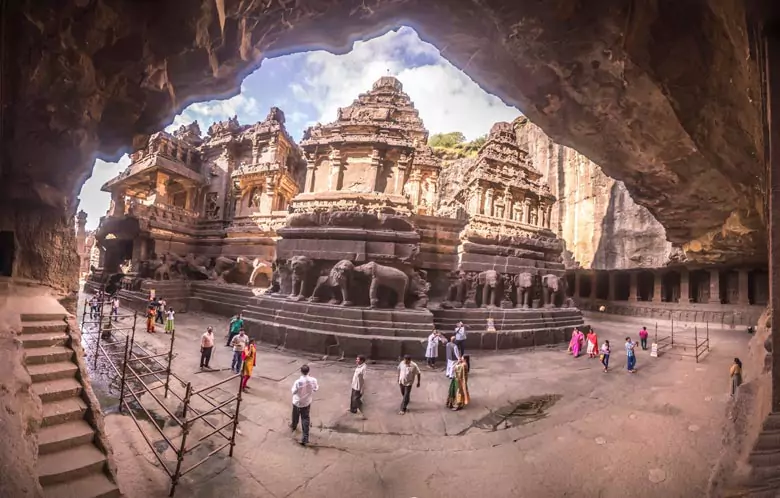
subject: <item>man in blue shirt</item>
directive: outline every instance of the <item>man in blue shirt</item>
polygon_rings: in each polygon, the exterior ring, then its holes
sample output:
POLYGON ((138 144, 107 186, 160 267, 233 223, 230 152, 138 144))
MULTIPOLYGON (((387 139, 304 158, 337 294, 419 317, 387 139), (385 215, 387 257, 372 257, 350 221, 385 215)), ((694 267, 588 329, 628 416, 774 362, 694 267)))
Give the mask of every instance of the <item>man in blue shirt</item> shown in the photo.
POLYGON ((627 357, 627 370, 631 373, 635 373, 636 371, 635 367, 636 361, 634 349, 636 346, 635 342, 631 341, 630 337, 626 337, 626 341, 625 346, 627 357))

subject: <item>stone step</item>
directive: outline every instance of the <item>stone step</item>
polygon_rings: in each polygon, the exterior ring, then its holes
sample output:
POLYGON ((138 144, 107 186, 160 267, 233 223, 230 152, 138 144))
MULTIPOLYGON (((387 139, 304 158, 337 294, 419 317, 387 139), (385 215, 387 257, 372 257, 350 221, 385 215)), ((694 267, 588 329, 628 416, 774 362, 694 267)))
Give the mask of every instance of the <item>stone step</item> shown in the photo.
POLYGON ((22 313, 20 316, 22 322, 31 322, 54 321, 58 321, 63 322, 67 317, 67 313, 55 312, 41 312, 39 313, 22 313))
POLYGON ((96 472, 81 478, 67 482, 44 487, 43 492, 44 498, 119 498, 121 494, 118 488, 106 475, 101 472, 96 472))
POLYGON ((756 451, 776 450, 780 450, 780 430, 764 430, 759 435, 754 447, 756 451))
POLYGON ((62 400, 80 395, 82 388, 81 384, 74 378, 65 378, 34 383, 31 390, 40 397, 43 402, 48 402, 62 400))
POLYGON ((87 409, 86 405, 78 396, 61 400, 43 403, 43 414, 42 427, 48 427, 67 422, 83 419, 85 413, 87 409))
POLYGON ((42 486, 63 483, 84 477, 97 472, 102 472, 106 462, 106 455, 99 450, 93 444, 89 443, 40 456, 37 465, 37 475, 42 486))
POLYGON ((75 377, 79 367, 70 361, 63 361, 61 362, 36 364, 27 366, 27 370, 31 377, 33 382, 41 382, 51 380, 66 378, 75 377))
POLYGON ((38 449, 40 455, 58 452, 63 450, 92 442, 96 431, 84 420, 77 420, 43 428, 38 432, 38 449))
POLYGON ((50 331, 52 332, 32 333, 24 333, 20 337, 22 343, 25 349, 46 347, 51 346, 64 346, 69 338, 69 335, 64 331, 50 331))
POLYGON ((32 334, 60 332, 67 332, 67 323, 62 320, 46 320, 44 321, 31 321, 22 323, 22 334, 32 334))
POLYGON ((45 347, 28 349, 25 350, 25 365, 32 365, 46 363, 52 363, 71 360, 74 354, 72 349, 61 346, 53 346, 49 347, 45 347))
POLYGON ((775 480, 780 479, 780 466, 753 466, 750 473, 750 479, 758 484, 770 480, 775 480))
POLYGON ((780 413, 774 412, 775 413, 770 413, 764 421, 763 426, 764 431, 780 431, 780 413))

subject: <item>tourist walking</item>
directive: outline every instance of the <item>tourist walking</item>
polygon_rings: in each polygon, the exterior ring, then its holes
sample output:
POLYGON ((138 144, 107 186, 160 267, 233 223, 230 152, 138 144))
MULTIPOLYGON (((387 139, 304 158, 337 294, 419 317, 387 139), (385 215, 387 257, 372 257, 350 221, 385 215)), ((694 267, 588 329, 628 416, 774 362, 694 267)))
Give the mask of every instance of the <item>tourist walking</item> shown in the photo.
POLYGON ((730 396, 734 397, 736 393, 738 388, 742 382, 742 363, 740 359, 735 357, 732 365, 730 369, 731 387, 731 391, 730 396))
POLYGON ((210 359, 213 351, 214 343, 213 328, 209 326, 206 331, 201 337, 201 348, 200 369, 209 368, 210 359))
POLYGON ((232 341, 234 337, 238 334, 241 329, 243 329, 244 323, 241 312, 232 318, 229 327, 228 337, 227 341, 226 346, 231 346, 232 341))
POLYGON ((364 391, 365 381, 365 373, 367 368, 366 363, 366 358, 362 355, 358 355, 356 358, 356 366, 353 375, 351 389, 350 412, 352 413, 356 413, 362 408, 362 396, 364 391))
POLYGON ((155 326, 154 321, 156 313, 156 309, 151 303, 147 310, 147 315, 146 328, 147 333, 155 333, 155 326))
POLYGON ((460 358, 456 364, 454 371, 454 375, 450 383, 446 406, 454 411, 460 410, 470 402, 468 387, 468 369, 464 358, 460 358))
POLYGON ((233 351, 233 358, 231 366, 231 370, 236 374, 241 373, 242 359, 242 354, 248 342, 248 338, 243 329, 241 329, 238 334, 232 339, 231 344, 233 351))
POLYGON ((111 314, 114 318, 114 322, 118 322, 119 301, 118 297, 114 297, 111 302, 111 314))
POLYGON ((639 333, 640 341, 641 346, 642 350, 647 350, 647 341, 649 334, 646 328, 646 327, 643 326, 639 333))
POLYGON ((627 356, 627 370, 631 373, 636 373, 636 365, 635 348, 637 344, 635 342, 631 341, 630 337, 626 337, 625 349, 627 356))
POLYGON ((601 362, 604 367, 604 372, 606 373, 608 371, 609 359, 611 351, 610 344, 607 339, 601 347, 601 362))
POLYGON ((175 327, 174 322, 175 312, 173 308, 169 308, 166 312, 165 333, 167 334, 175 332, 175 327))
POLYGON ((426 351, 425 355, 427 364, 431 369, 435 368, 435 362, 438 356, 438 348, 441 343, 447 344, 447 340, 441 334, 438 330, 434 329, 428 337, 426 351))
POLYGON ((310 410, 314 392, 318 391, 318 383, 316 378, 309 376, 310 369, 308 365, 303 365, 300 369, 301 377, 294 382, 292 389, 292 419, 290 427, 293 432, 297 429, 299 418, 302 423, 302 438, 300 444, 305 446, 309 440, 310 416, 310 410))
POLYGON ((411 357, 409 355, 405 355, 403 361, 398 365, 399 375, 399 385, 402 398, 399 414, 403 415, 407 412, 407 408, 410 401, 410 397, 415 377, 417 378, 417 388, 420 388, 421 373, 417 364, 411 361, 411 357))
POLYGON ((446 345, 445 349, 445 353, 447 364, 445 374, 449 379, 453 378, 455 365, 460 358, 461 354, 458 347, 456 343, 455 336, 451 336, 450 341, 446 345))
POLYGON ((98 300, 97 295, 93 295, 89 302, 90 310, 90 319, 94 319, 99 316, 98 307, 98 300))
POLYGON ((592 328, 588 333, 586 338, 587 346, 587 351, 589 358, 595 358, 598 354, 598 339, 595 332, 592 328))
POLYGON ((252 374, 253 369, 256 364, 257 356, 257 352, 254 339, 250 339, 245 349, 242 354, 242 358, 243 362, 242 367, 242 378, 241 389, 245 390, 249 389, 247 384, 252 374))
POLYGON ((460 320, 455 327, 454 332, 455 342, 461 355, 465 354, 465 350, 467 335, 466 328, 465 324, 460 320))
POLYGON ((573 330, 572 335, 569 345, 569 348, 572 354, 575 358, 579 357, 581 350, 584 345, 585 339, 583 332, 576 328, 573 330))
POLYGON ((164 324, 165 314, 166 302, 163 300, 159 300, 157 303, 157 308, 156 321, 160 323, 162 325, 164 324))

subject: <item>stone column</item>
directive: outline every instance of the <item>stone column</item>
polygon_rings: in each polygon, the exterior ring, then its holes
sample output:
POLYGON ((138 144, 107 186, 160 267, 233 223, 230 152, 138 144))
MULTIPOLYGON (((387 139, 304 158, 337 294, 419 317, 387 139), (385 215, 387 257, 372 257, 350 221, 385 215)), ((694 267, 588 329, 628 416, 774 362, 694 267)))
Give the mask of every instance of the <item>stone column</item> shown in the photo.
POLYGON ((329 153, 330 170, 328 180, 328 191, 335 191, 340 190, 340 184, 342 169, 342 160, 340 152, 338 149, 334 149, 329 153))
POLYGON ((306 177, 305 182, 303 189, 304 194, 305 192, 314 192, 315 171, 315 157, 309 154, 306 154, 305 157, 307 165, 306 177))
POLYGON ((375 191, 377 179, 380 168, 380 164, 381 158, 379 149, 373 148, 371 153, 368 174, 368 178, 367 191, 371 192, 375 191))
POLYGON ((188 210, 192 211, 193 209, 194 200, 195 196, 195 187, 189 187, 186 189, 185 208, 187 210, 188 210))
POLYGON ((744 269, 739 269, 738 292, 738 305, 749 305, 749 296, 748 285, 749 281, 748 276, 748 270, 744 269))
POLYGON ((409 159, 406 154, 401 154, 401 155, 395 167, 394 174, 394 187, 393 192, 398 195, 403 195, 403 184, 405 180, 405 175, 407 170, 409 159))
POLYGON ((493 211, 494 191, 492 188, 488 188, 485 192, 484 204, 482 212, 487 216, 493 216, 493 211))
POLYGON ((552 205, 548 205, 546 209, 547 209, 546 228, 551 229, 551 223, 552 209, 552 205))
POLYGON ((690 303, 690 295, 689 276, 689 272, 687 268, 681 269, 680 278, 680 292, 679 303, 690 303))
POLYGON ((608 272, 608 301, 615 301, 616 272, 608 272))
POLYGON ((629 299, 628 297, 629 302, 638 302, 638 274, 635 272, 630 272, 630 284, 629 299))
POLYGON ((663 275, 658 272, 654 272, 654 286, 652 302, 654 303, 658 303, 662 302, 662 279, 663 275))
MULTIPOLYGON (((767 69, 768 110, 765 114, 768 124, 769 153, 768 182, 767 190, 769 197, 769 218, 768 222, 769 238, 769 257, 770 307, 774 317, 780 317, 780 98, 777 98, 780 93, 780 31, 777 27, 764 30, 765 51, 765 60, 756 61, 767 69)), ((780 411, 780 352, 780 319, 772 319, 771 326, 772 366, 772 400, 771 409, 775 412, 780 411)))
POLYGON ((710 287, 709 298, 708 302, 710 303, 721 304, 720 295, 719 270, 709 270, 709 283, 710 287))
POLYGON ((276 192, 274 175, 269 173, 265 177, 264 190, 260 199, 260 204, 257 212, 261 214, 271 214, 273 207, 273 203, 276 192))
POLYGON ((112 193, 112 200, 113 208, 111 216, 123 216, 125 212, 125 191, 116 191, 112 193))
POLYGON ((156 189, 155 203, 168 203, 167 194, 167 183, 170 177, 166 174, 158 170, 156 178, 156 189))
POLYGON ((524 213, 524 217, 523 222, 527 224, 530 224, 531 214, 531 200, 527 197, 524 202, 525 206, 524 213))
POLYGON ((596 301, 597 281, 597 272, 595 271, 591 271, 590 274, 591 279, 590 286, 591 287, 590 294, 590 298, 588 298, 592 301, 596 301))
POLYGON ((575 277, 574 296, 572 297, 578 298, 580 297, 581 291, 581 274, 579 271, 575 271, 575 277))

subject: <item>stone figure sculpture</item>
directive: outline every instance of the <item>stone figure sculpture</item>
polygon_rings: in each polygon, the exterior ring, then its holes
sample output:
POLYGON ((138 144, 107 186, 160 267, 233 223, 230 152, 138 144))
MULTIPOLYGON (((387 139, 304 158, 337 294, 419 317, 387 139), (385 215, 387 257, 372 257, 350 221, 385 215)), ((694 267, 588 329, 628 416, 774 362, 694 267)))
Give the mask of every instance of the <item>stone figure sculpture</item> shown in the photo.
POLYGON ((514 283, 517 290, 517 306, 526 309, 531 308, 531 301, 533 290, 534 279, 531 273, 524 272, 515 276, 514 283))
POLYGON ((286 267, 286 260, 277 260, 271 263, 271 269, 270 284, 268 288, 265 292, 265 294, 274 294, 281 293, 281 286, 282 276, 280 271, 282 267, 286 267))
POLYGON ((289 264, 292 275, 292 288, 289 297, 291 299, 299 301, 305 299, 304 293, 306 280, 310 272, 314 265, 314 262, 306 256, 294 256, 290 259, 289 264))
POLYGON ((327 274, 319 277, 315 288, 312 295, 309 299, 310 302, 319 302, 321 295, 327 293, 331 296, 329 303, 334 305, 339 303, 343 306, 350 306, 354 304, 350 298, 350 290, 353 281, 354 265, 350 260, 343 260, 336 263, 327 274), (341 297, 340 301, 336 296, 335 289, 340 291, 341 297))
POLYGON ((379 305, 378 291, 380 287, 384 287, 394 291, 397 297, 396 309, 402 309, 406 307, 404 301, 409 281, 409 277, 401 270, 391 267, 378 264, 374 262, 371 262, 355 267, 355 272, 371 278, 371 283, 369 293, 371 307, 375 308, 379 305))
POLYGON ((247 285, 251 287, 256 287, 256 281, 259 275, 264 274, 268 277, 270 284, 273 285, 272 280, 272 265, 260 258, 255 258, 252 262, 252 271, 248 280, 247 285))
POLYGON ((494 270, 487 270, 478 274, 478 283, 482 288, 482 296, 481 307, 493 307, 498 305, 498 284, 500 280, 499 274, 494 270))
POLYGON ((446 300, 442 303, 442 307, 447 308, 462 308, 465 298, 467 283, 466 274, 461 270, 450 272, 450 284, 447 291, 446 300))
POLYGON ((512 301, 512 292, 514 281, 513 275, 509 274, 501 274, 502 286, 502 298, 500 304, 501 308, 512 308, 514 303, 512 301))
POLYGON ((171 268, 169 263, 164 260, 160 260, 160 264, 155 267, 154 272, 154 280, 171 280, 171 268))
POLYGON ((542 276, 543 302, 544 307, 549 308, 554 307, 555 299, 561 288, 561 280, 558 276, 551 274, 542 276))
POLYGON ((469 308, 473 308, 477 307, 476 296, 479 284, 478 274, 474 272, 468 272, 466 275, 466 297, 464 303, 464 307, 469 308))
POLYGON ((415 270, 412 274, 409 283, 409 295, 413 298, 412 307, 416 309, 426 308, 429 300, 428 293, 430 290, 431 285, 427 280, 427 272, 423 270, 415 270))

